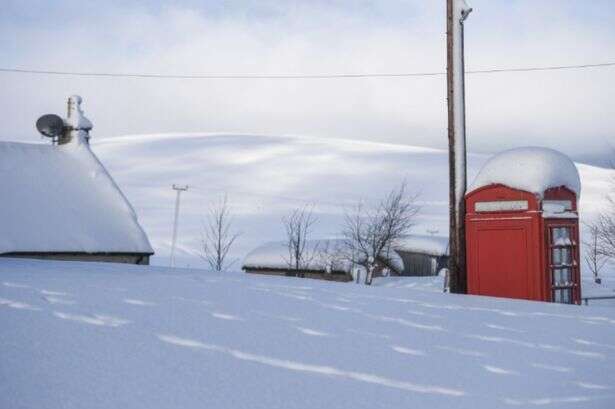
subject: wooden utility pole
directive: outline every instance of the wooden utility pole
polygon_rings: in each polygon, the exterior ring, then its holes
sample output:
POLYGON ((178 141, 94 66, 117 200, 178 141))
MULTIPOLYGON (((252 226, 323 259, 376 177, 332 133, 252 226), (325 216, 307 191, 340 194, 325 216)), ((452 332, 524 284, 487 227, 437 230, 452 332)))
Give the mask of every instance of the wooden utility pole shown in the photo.
POLYGON ((466 278, 465 214, 465 195, 467 182, 466 171, 465 111, 464 66, 464 36, 463 25, 464 21, 472 10, 464 0, 447 0, 447 92, 448 114, 449 168, 449 214, 450 230, 449 234, 450 248, 450 259, 449 264, 451 293, 465 293, 467 289, 466 278))

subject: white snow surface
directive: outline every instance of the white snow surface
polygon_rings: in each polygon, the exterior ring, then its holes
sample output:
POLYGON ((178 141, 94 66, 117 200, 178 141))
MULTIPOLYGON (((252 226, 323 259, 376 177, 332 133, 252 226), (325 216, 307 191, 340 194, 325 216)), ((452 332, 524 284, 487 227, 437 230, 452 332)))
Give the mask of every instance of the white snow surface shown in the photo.
POLYGON ((379 280, 371 286, 234 273, 218 274, 203 271, 97 263, 79 263, 2 259, 0 265, 0 408, 148 408, 282 408, 286 409, 341 408, 461 408, 482 409, 531 407, 597 409, 615 408, 615 309, 596 306, 572 306, 441 293, 437 277, 379 280))
POLYGON ((542 197, 544 191, 551 188, 564 186, 575 192, 578 198, 581 191, 581 185, 579 173, 573 161, 565 155, 555 150, 542 147, 523 147, 504 151, 490 158, 484 165, 476 177, 468 192, 493 184, 502 184, 509 187, 530 192, 542 197))
POLYGON ((108 173, 86 144, 72 143, 60 146, 6 142, 0 142, 0 188, 2 195, 0 202, 0 253, 19 252, 128 252, 149 253, 153 251, 145 234, 138 222, 135 212, 108 173))

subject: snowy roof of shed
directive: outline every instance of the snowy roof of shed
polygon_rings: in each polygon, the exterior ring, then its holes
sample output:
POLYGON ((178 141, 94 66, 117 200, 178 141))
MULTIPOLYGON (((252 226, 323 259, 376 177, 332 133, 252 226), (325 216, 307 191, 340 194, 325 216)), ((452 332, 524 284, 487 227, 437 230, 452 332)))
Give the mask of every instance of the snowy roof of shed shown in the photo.
MULTIPOLYGON (((243 267, 281 269, 289 269, 289 253, 287 243, 282 241, 275 241, 262 244, 250 252, 245 258, 243 262, 243 267)), ((306 242, 305 256, 306 264, 305 268, 311 270, 324 270, 329 259, 341 251, 343 243, 341 239, 322 239, 320 240, 310 240, 306 242)), ((349 271, 349 267, 344 263, 338 262, 335 270, 349 271)))
POLYGON ((404 237, 396 242, 394 246, 395 250, 408 252, 419 253, 435 256, 444 256, 449 254, 449 240, 446 236, 428 235, 412 234, 404 237))
POLYGON ((565 186, 572 191, 579 197, 581 186, 578 170, 572 160, 567 156, 555 150, 541 147, 523 147, 504 151, 494 156, 487 161, 476 177, 468 192, 493 184, 501 184, 512 188, 527 191, 542 196, 547 189, 565 186))
POLYGON ((134 210, 87 144, 70 143, 58 146, 9 142, 0 142, 0 188, 2 192, 0 203, 0 253, 27 252, 87 252, 154 253, 145 233, 139 224, 134 210))

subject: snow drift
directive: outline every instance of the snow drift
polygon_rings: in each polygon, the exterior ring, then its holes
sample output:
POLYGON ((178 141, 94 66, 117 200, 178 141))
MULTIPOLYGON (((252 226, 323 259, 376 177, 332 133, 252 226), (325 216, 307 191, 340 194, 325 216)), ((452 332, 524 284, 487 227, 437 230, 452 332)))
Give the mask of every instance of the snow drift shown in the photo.
POLYGON ((370 408, 443 408, 478 409, 543 407, 552 408, 605 409, 615 407, 615 309, 443 294, 434 277, 392 280, 393 286, 366 286, 299 279, 96 263, 77 263, 0 259, 0 408, 48 408, 131 409, 172 408, 244 408, 257 409, 370 408))

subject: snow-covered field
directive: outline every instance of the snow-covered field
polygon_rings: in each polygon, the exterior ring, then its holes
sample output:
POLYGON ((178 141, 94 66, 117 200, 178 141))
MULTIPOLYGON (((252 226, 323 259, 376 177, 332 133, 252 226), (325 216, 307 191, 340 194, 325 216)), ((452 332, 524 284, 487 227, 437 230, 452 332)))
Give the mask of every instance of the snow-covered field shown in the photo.
POLYGON ((197 270, 155 267, 0 259, 0 408, 402 408, 512 408, 516 407, 615 408, 615 308, 586 307, 442 294, 438 278, 381 280, 373 287, 310 280, 229 273, 223 275, 197 270))
MULTIPOLYGON (((202 265, 199 255, 202 222, 206 207, 226 193, 236 215, 237 227, 242 233, 231 255, 239 261, 254 248, 268 241, 280 240, 284 234, 281 218, 294 208, 312 204, 319 220, 314 231, 314 239, 339 236, 344 211, 361 200, 376 201, 405 179, 411 192, 418 193, 421 210, 413 233, 448 232, 448 155, 446 151, 412 146, 308 137, 225 134, 202 134, 175 134, 141 135, 92 139, 92 149, 100 158, 135 208, 156 252, 153 263, 168 265, 175 193, 171 188, 172 183, 187 184, 191 187, 182 197, 178 244, 179 266, 202 265)), ((605 169, 577 163, 581 177, 582 187, 580 211, 582 220, 591 219, 604 203, 604 196, 609 190, 612 172, 605 169)), ((470 184, 488 156, 469 154, 468 159, 468 179, 470 184)))

